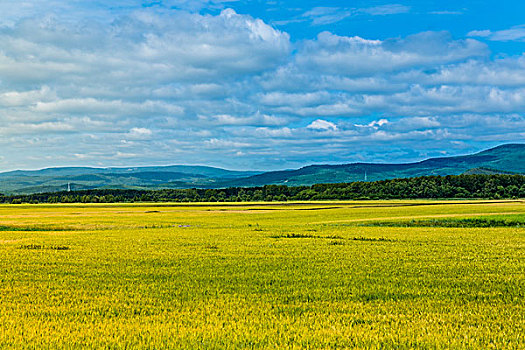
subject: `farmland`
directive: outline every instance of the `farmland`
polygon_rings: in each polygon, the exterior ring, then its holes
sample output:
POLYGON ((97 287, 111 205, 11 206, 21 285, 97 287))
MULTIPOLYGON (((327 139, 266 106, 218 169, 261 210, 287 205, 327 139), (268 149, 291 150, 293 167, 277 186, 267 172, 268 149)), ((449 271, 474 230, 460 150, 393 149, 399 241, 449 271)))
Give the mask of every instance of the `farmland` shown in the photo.
POLYGON ((525 202, 521 201, 396 201, 309 202, 305 203, 115 204, 0 205, 0 348, 268 348, 483 348, 516 349, 525 347, 525 202))

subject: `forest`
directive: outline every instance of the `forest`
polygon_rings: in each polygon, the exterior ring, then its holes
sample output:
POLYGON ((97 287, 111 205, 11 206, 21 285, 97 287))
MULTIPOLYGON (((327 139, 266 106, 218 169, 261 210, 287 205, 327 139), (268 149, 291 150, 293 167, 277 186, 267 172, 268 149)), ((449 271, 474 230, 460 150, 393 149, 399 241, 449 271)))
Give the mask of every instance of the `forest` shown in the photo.
POLYGON ((38 193, 27 195, 0 195, 0 203, 20 204, 25 203, 98 203, 131 202, 238 202, 336 200, 425 199, 500 199, 525 198, 525 175, 459 175, 457 176, 431 176, 388 180, 372 182, 360 182, 325 184, 291 187, 280 185, 270 185, 246 188, 238 187, 219 189, 173 189, 151 190, 116 189, 97 189, 67 192, 45 193, 38 193))

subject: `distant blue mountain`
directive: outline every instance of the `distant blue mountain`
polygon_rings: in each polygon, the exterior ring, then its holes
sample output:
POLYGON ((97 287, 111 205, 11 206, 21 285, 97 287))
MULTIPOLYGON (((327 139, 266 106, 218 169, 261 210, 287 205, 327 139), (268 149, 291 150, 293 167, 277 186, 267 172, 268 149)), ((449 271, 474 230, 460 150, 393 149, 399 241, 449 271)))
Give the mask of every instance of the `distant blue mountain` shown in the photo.
POLYGON ((471 155, 453 157, 433 158, 416 163, 398 164, 359 163, 336 165, 313 165, 294 170, 268 172, 245 178, 228 181, 227 186, 258 186, 268 184, 283 184, 292 186, 299 185, 310 185, 318 183, 328 183, 362 181, 372 181, 401 178, 436 175, 457 175, 469 172, 473 173, 477 169, 483 169, 492 173, 525 174, 525 144, 507 144, 471 155))
POLYGON ((202 166, 182 166, 184 165, 114 168, 66 167, 45 169, 33 171, 15 171, 0 173, 0 193, 28 193, 64 191, 70 183, 72 190, 110 188, 137 189, 182 188, 214 188, 259 186, 273 184, 296 186, 338 182, 367 181, 434 175, 485 174, 525 174, 525 144, 507 144, 474 154, 454 157, 433 158, 414 163, 398 164, 357 163, 337 165, 313 165, 294 170, 264 172, 248 171, 232 171, 218 168, 202 166))

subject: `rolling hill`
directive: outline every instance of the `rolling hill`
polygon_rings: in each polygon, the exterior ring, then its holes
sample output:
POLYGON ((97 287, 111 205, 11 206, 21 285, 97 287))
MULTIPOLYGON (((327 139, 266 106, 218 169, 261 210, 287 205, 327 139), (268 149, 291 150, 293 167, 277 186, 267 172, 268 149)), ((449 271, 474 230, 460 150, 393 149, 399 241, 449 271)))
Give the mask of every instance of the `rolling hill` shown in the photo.
POLYGON ((99 189, 106 188, 139 189, 210 187, 216 187, 218 182, 230 181, 234 179, 248 177, 259 173, 247 171, 232 171, 218 168, 201 166, 187 166, 178 165, 172 166, 115 168, 103 168, 75 167, 49 168, 32 171, 19 170, 10 172, 0 173, 0 192, 10 194, 25 194, 41 192, 54 192, 67 190, 68 186, 73 190, 99 189))
POLYGON ((517 174, 525 174, 525 144, 507 144, 471 155, 428 159, 420 162, 401 164, 389 164, 359 163, 336 165, 313 165, 294 170, 269 172, 227 182, 229 186, 259 186, 267 184, 283 184, 292 186, 301 185, 310 185, 318 183, 352 182, 365 180, 365 173, 367 181, 375 181, 396 178, 401 178, 436 175, 457 175, 474 171, 476 169, 483 169, 492 173, 517 174))
POLYGON ((335 165, 311 165, 296 170, 274 171, 264 173, 252 171, 232 171, 213 167, 176 165, 159 167, 103 168, 75 167, 51 168, 33 171, 16 171, 0 173, 0 192, 8 194, 64 191, 70 183, 72 190, 111 188, 136 189, 185 188, 211 188, 259 186, 273 184, 294 186, 321 183, 348 182, 365 180, 370 181, 433 175, 486 174, 525 174, 525 144, 507 144, 474 154, 454 157, 433 158, 413 163, 397 164, 358 163, 335 165))

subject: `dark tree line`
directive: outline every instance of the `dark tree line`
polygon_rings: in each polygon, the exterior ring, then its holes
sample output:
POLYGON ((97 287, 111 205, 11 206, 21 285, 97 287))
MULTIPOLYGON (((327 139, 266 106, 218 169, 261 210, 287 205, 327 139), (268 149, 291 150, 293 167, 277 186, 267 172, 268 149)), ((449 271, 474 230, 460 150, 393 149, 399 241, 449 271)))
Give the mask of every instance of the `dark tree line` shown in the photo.
POLYGON ((101 189, 67 192, 43 193, 24 195, 0 195, 0 203, 102 203, 125 202, 230 202, 255 201, 323 200, 391 199, 436 199, 459 198, 471 199, 475 198, 492 199, 517 198, 525 198, 525 175, 460 175, 458 176, 434 176, 388 180, 372 182, 359 182, 290 187, 282 185, 267 185, 262 187, 213 189, 173 189, 151 190, 101 189))

